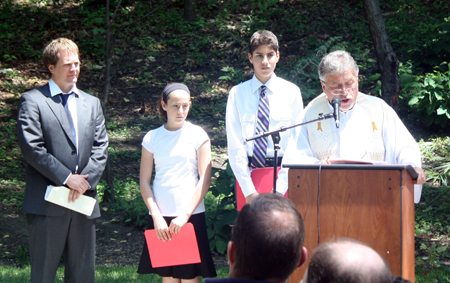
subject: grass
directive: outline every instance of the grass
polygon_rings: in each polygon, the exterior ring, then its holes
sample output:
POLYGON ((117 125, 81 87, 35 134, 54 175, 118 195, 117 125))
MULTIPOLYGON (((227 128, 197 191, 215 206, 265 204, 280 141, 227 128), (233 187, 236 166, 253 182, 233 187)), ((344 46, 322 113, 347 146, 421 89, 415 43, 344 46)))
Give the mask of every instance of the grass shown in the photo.
MULTIPOLYGON (((137 266, 101 266, 96 268, 96 283, 114 283, 127 282, 146 283, 161 282, 161 277, 153 274, 141 275, 136 273, 137 266)), ((0 282, 17 283, 29 282, 30 274, 30 266, 26 266, 22 268, 9 266, 0 266, 0 282)), ((64 271, 63 267, 59 267, 55 281, 56 282, 64 282, 64 271)), ((217 270, 218 278, 224 278, 228 277, 228 268, 225 267, 217 270)), ((202 278, 201 282, 203 282, 202 278)))
MULTIPOLYGON (((137 266, 101 266, 96 268, 96 283, 121 283, 121 282, 152 283, 161 282, 161 277, 153 274, 145 275, 141 275, 136 273, 137 266)), ((0 282, 17 283, 29 282, 30 274, 30 266, 26 266, 22 268, 10 266, 0 266, 0 282)), ((450 282, 450 267, 445 267, 431 271, 424 268, 416 268, 416 283, 439 282, 450 282)), ((229 274, 227 266, 217 270, 218 278, 227 278, 229 274)), ((60 267, 57 272, 57 276, 55 282, 64 282, 64 272, 63 267, 60 267)), ((204 282, 202 278, 200 282, 204 282)))

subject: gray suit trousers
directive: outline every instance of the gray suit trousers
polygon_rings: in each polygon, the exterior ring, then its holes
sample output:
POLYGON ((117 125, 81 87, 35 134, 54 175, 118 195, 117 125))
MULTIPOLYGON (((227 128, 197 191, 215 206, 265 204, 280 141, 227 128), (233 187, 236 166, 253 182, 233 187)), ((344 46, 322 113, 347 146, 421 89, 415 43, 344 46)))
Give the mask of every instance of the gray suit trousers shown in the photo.
POLYGON ((95 281, 95 263, 93 262, 95 258, 95 219, 86 219, 86 216, 70 210, 68 210, 61 216, 49 216, 33 214, 27 214, 27 218, 29 234, 31 267, 33 266, 31 274, 31 283, 55 283, 55 275, 62 256, 65 264, 65 282, 84 283, 90 283, 95 281))

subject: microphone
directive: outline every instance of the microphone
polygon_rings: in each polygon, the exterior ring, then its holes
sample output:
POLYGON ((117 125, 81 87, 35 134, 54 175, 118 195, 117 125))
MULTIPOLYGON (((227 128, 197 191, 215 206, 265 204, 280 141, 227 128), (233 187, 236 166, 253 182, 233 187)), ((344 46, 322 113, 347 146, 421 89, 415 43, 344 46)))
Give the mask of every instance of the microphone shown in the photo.
POLYGON ((333 112, 334 119, 335 117, 336 128, 339 128, 340 123, 339 112, 340 107, 341 103, 341 101, 338 97, 334 97, 331 102, 334 111, 333 112))

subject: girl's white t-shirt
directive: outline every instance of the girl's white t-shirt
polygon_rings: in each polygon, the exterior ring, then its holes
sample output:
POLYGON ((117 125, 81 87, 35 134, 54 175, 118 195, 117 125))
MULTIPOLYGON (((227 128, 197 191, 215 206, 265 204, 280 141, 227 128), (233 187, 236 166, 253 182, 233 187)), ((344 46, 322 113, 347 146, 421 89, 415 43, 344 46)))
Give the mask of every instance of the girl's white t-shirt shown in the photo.
MULTIPOLYGON (((187 205, 191 200, 198 182, 198 169, 197 150, 205 141, 209 140, 207 133, 200 127, 192 124, 186 121, 182 128, 176 131, 168 131, 162 126, 147 133, 143 139, 142 146, 151 153, 153 153, 156 172, 152 188, 156 203, 163 216, 179 216, 185 209, 187 205)), ((193 213, 194 214, 200 213, 205 211, 203 199, 193 213)))

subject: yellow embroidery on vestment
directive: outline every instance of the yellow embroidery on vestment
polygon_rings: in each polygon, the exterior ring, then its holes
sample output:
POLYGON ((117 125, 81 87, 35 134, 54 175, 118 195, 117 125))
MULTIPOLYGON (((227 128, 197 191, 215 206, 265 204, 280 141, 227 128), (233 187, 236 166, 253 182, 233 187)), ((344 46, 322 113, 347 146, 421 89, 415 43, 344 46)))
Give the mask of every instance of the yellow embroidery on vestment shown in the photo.
POLYGON ((376 130, 378 130, 375 124, 375 122, 372 122, 373 128, 373 132, 376 130))

